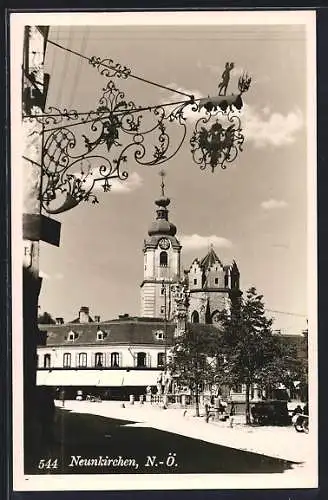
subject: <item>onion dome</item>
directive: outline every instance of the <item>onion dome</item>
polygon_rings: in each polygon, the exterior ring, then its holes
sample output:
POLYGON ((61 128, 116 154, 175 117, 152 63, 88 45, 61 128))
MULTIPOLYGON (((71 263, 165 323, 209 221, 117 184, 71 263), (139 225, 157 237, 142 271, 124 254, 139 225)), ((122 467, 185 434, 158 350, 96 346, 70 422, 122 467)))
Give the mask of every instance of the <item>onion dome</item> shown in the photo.
POLYGON ((156 209, 157 216, 155 221, 153 221, 148 231, 148 236, 162 235, 166 235, 175 236, 177 229, 175 225, 168 220, 168 210, 167 208, 170 203, 170 198, 163 197, 155 201, 155 203, 158 207, 157 211, 156 209))

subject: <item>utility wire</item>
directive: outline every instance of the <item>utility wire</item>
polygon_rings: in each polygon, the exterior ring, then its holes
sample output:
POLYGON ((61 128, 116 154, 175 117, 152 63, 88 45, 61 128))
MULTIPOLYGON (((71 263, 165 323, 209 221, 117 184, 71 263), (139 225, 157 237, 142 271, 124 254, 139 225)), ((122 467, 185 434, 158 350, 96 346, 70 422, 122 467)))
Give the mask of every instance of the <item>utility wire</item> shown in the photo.
MULTIPOLYGON (((129 77, 160 88, 176 93, 183 95, 192 99, 193 97, 192 95, 166 86, 141 77, 135 75, 131 73, 129 77)), ((63 46, 53 41, 48 39, 47 42, 65 51, 69 52, 90 62, 90 58, 78 52, 63 46)), ((117 69, 116 68, 105 64, 100 62, 99 65, 104 67, 115 71, 117 69)))
POLYGON ((307 318, 307 315, 298 313, 294 313, 290 312, 282 311, 267 309, 265 309, 265 311, 275 313, 289 315, 294 316, 307 318))

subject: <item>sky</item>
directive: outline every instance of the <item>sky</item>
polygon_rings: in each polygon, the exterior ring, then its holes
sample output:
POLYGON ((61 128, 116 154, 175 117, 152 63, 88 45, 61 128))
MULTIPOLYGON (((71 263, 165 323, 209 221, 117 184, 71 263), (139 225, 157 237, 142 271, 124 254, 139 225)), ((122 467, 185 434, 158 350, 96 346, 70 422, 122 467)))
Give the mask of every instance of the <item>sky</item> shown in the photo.
MULTIPOLYGON (((253 285, 263 295, 268 315, 274 318, 274 328, 289 333, 299 333, 306 328, 308 283, 307 254, 307 152, 306 35, 303 27, 298 25, 126 26, 51 26, 49 39, 85 55, 111 59, 132 69, 133 74, 199 97, 215 95, 226 61, 232 61, 236 64, 231 76, 230 91, 237 92, 237 80, 243 70, 252 76, 251 88, 245 95, 241 119, 245 137, 244 149, 227 169, 202 170, 193 162, 189 141, 200 114, 187 110, 187 136, 182 148, 165 166, 166 178, 166 193, 171 199, 169 218, 178 227, 177 236, 183 246, 182 255, 183 268, 187 268, 196 257, 203 258, 211 243, 225 265, 235 259, 239 268, 242 291, 253 285)), ((143 241, 155 216, 154 200, 160 195, 160 167, 137 165, 131 153, 126 165, 129 177, 125 182, 113 181, 111 193, 97 192, 100 204, 92 205, 85 203, 55 218, 61 221, 61 240, 59 248, 41 243, 40 265, 43 282, 39 303, 40 309, 68 321, 75 318, 81 306, 89 306, 91 315, 100 315, 102 320, 112 319, 123 313, 140 314, 140 284, 143 278, 143 241)), ((87 62, 79 57, 48 44, 45 65, 50 77, 47 106, 88 111, 96 108, 107 79, 87 62)), ((125 80, 114 78, 115 84, 138 106, 150 106, 182 99, 178 94, 129 78, 125 80)), ((172 125, 172 142, 178 139, 179 127, 172 125)))

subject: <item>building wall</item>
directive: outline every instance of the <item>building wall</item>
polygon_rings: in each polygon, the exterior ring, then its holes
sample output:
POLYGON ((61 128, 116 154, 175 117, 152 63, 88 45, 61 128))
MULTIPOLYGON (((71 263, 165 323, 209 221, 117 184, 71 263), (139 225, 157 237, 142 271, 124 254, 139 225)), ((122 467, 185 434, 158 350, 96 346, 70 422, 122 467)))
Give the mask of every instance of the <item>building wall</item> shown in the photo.
POLYGON ((38 368, 64 368, 64 354, 67 353, 71 355, 71 364, 70 368, 79 368, 79 354, 83 353, 87 353, 87 361, 86 368, 96 367, 96 353, 103 353, 103 368, 111 368, 111 353, 119 353, 119 367, 133 368, 137 366, 137 354, 142 352, 146 353, 146 368, 158 368, 158 353, 165 355, 165 346, 154 346, 140 345, 136 346, 118 345, 114 346, 104 345, 93 345, 85 346, 81 345, 75 346, 64 345, 66 346, 48 347, 39 346, 37 350, 38 360, 38 368), (50 364, 44 361, 49 359, 50 355, 50 364))
POLYGON ((146 248, 144 252, 144 281, 141 286, 141 316, 148 317, 165 318, 165 295, 162 294, 163 280, 166 284, 166 318, 172 317, 174 306, 174 302, 172 299, 169 307, 169 283, 177 283, 180 278, 180 250, 170 247, 167 251, 168 260, 166 266, 160 266, 160 254, 163 250, 158 247, 156 249, 150 248, 146 248))

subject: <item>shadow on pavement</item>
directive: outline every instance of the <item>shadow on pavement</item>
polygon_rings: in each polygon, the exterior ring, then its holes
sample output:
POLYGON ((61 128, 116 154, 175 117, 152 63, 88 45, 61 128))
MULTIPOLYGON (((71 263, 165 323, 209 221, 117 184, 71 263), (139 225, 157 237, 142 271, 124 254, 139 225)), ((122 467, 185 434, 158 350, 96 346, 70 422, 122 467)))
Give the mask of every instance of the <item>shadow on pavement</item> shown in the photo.
POLYGON ((48 436, 48 442, 44 441, 41 446, 40 457, 32 462, 26 457, 25 474, 85 474, 170 473, 281 473, 293 467, 293 462, 209 443, 144 426, 128 426, 137 422, 105 417, 90 414, 74 413, 63 408, 57 408, 54 433, 48 436))

